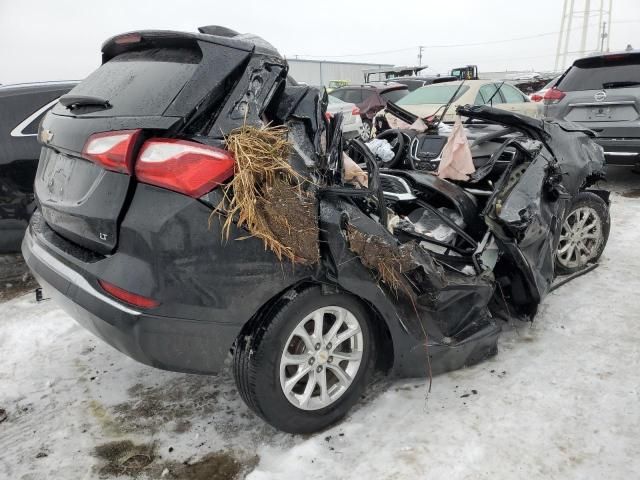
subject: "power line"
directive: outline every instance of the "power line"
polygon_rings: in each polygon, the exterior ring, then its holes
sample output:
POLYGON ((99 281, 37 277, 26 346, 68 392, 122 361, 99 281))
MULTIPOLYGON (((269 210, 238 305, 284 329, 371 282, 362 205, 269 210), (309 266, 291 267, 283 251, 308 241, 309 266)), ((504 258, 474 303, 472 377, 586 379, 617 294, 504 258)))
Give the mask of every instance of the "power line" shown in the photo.
MULTIPOLYGON (((312 58, 339 58, 356 57, 387 54, 392 53, 396 53, 413 50, 417 48, 427 49, 444 48, 452 48, 478 46, 504 43, 531 39, 540 38, 547 36, 560 34, 559 31, 538 34, 507 39, 468 43, 454 44, 419 45, 392 50, 361 53, 334 55, 308 55, 298 54, 297 56, 312 58)), ((613 24, 626 23, 640 23, 640 19, 634 20, 625 20, 612 22, 613 24)), ((571 28, 571 31, 583 28, 582 26, 571 28)), ((594 24, 588 26, 599 26, 594 24)))

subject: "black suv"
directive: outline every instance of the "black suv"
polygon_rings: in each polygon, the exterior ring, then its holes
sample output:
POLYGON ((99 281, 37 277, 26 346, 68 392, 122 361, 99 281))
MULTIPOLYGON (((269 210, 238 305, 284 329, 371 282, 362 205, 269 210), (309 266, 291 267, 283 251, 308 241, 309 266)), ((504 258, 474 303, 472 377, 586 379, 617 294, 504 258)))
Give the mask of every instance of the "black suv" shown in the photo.
POLYGON ((594 55, 576 60, 558 80, 554 87, 546 91, 543 97, 544 113, 546 117, 562 119, 578 123, 594 131, 598 135, 595 141, 603 147, 607 161, 611 164, 640 166, 640 50, 594 55))
MULTIPOLYGON (((530 321, 550 288, 558 245, 567 242, 567 270, 579 268, 583 257, 596 261, 605 246, 609 224, 606 192, 581 191, 602 177, 603 153, 583 132, 483 106, 458 112, 473 119, 503 125, 473 140, 481 155, 474 184, 455 183, 423 171, 382 169, 362 140, 343 142, 339 114, 327 121, 325 92, 287 80, 287 61, 265 40, 216 27, 205 27, 198 33, 147 31, 118 35, 102 45, 103 65, 61 99, 40 123, 42 150, 35 182, 36 208, 21 247, 25 260, 46 291, 78 322, 116 348, 143 363, 170 370, 208 374, 220 371, 231 354, 238 391, 249 407, 273 425, 289 432, 319 431, 341 418, 361 397, 374 368, 414 377, 470 366, 496 353, 501 318, 530 321), (263 185, 278 160, 304 180, 293 188, 261 190, 248 205, 280 209, 264 221, 279 227, 279 237, 309 253, 305 261, 283 261, 251 229, 222 199, 239 199, 244 186, 251 192, 263 185), (266 124, 281 132, 276 154, 267 156, 255 182, 245 173, 271 147, 260 140, 255 156, 244 153, 246 144, 232 141, 248 130, 250 140, 264 133, 266 124), (369 181, 355 185, 348 179, 349 161, 366 164, 369 181), (496 160, 508 152, 511 160, 497 181, 484 181, 496 160), (286 193, 307 199, 306 205, 285 200, 286 193), (270 202, 257 202, 270 194, 270 202)), ((439 134, 420 137, 422 153, 444 143, 439 134)))
POLYGON ((40 149, 37 139, 38 124, 45 114, 56 102, 59 97, 69 91, 78 82, 47 82, 26 84, 0 86, 0 160, 0 253, 19 251, 21 241, 27 226, 28 220, 34 208, 33 195, 33 185, 40 149))
POLYGON ((386 106, 387 101, 396 102, 409 93, 409 89, 406 85, 390 81, 388 82, 374 82, 362 85, 352 85, 336 89, 331 92, 331 95, 343 101, 355 104, 359 108, 361 117, 363 124, 363 132, 361 136, 366 140, 371 139, 372 128, 372 124, 375 114, 386 106))

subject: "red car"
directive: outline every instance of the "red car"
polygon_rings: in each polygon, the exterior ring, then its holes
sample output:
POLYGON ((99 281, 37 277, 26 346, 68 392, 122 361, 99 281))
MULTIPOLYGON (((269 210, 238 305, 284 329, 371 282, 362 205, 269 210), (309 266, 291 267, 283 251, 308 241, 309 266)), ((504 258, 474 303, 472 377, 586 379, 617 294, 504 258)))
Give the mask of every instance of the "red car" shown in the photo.
POLYGON ((371 136, 373 118, 377 112, 386 106, 387 101, 391 101, 395 103, 409 93, 409 88, 405 85, 389 81, 391 82, 374 82, 367 84, 346 86, 332 91, 331 95, 343 101, 356 104, 360 111, 360 115, 363 123, 362 132, 362 138, 368 140, 371 136))

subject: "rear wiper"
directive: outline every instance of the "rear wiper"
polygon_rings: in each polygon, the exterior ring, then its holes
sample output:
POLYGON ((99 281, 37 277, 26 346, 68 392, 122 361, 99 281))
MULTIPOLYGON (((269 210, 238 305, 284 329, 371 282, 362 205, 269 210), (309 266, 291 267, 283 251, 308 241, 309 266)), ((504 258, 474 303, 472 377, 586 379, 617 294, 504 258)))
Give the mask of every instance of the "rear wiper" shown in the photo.
POLYGON ((623 88, 626 87, 636 86, 640 85, 640 81, 619 81, 615 82, 609 82, 603 83, 602 88, 605 89, 623 88))
POLYGON ((59 98, 59 103, 65 107, 70 110, 83 106, 101 107, 105 109, 112 107, 108 100, 98 97, 93 96, 71 95, 64 95, 59 98))

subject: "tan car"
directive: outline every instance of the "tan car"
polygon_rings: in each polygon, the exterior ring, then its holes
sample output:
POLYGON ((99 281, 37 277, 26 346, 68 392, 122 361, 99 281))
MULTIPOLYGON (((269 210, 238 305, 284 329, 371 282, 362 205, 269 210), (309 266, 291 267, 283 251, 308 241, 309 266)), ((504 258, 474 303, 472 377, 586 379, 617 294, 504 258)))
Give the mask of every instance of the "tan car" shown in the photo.
MULTIPOLYGON (((453 102, 449 108, 444 118, 444 122, 454 122, 456 107, 460 105, 479 105, 490 104, 495 107, 536 118, 542 118, 542 107, 537 103, 531 102, 529 98, 514 86, 494 80, 466 80, 458 92, 453 102)), ((422 118, 428 117, 434 114, 440 115, 444 109, 444 106, 454 94, 462 82, 457 81, 428 85, 417 89, 397 101, 396 104, 406 110, 422 118)))

